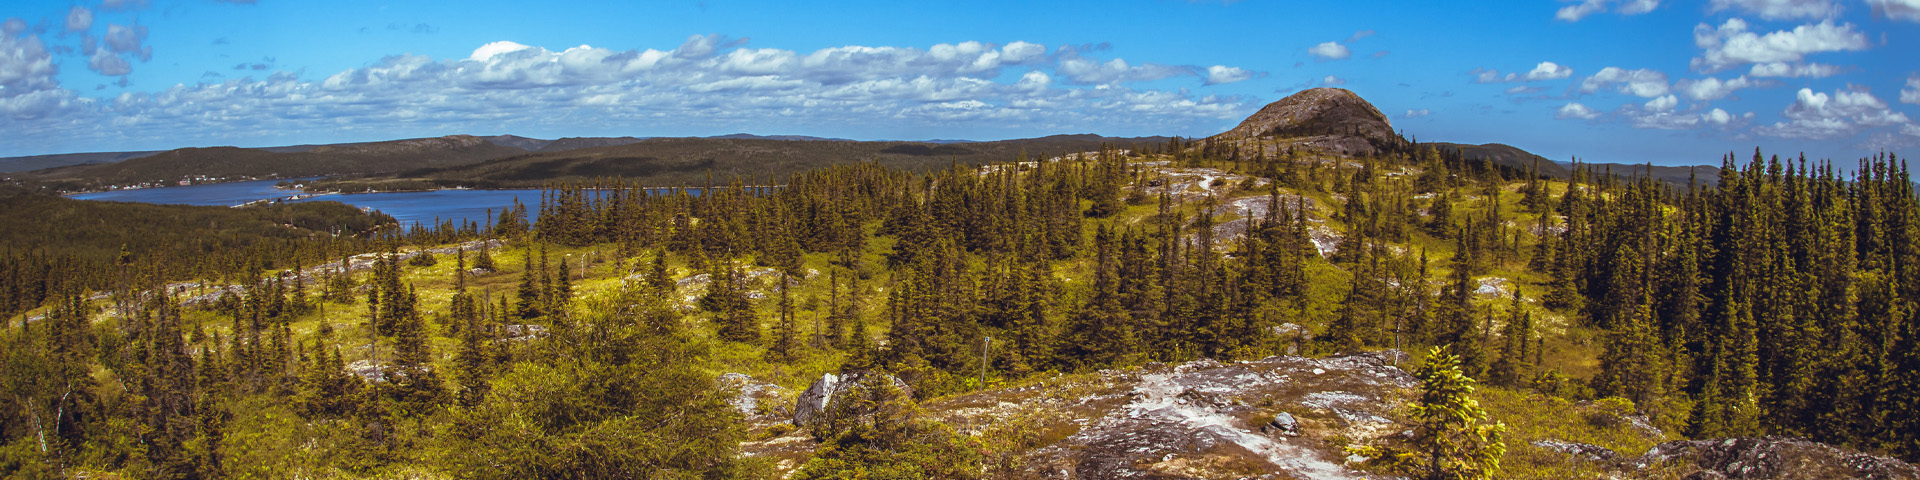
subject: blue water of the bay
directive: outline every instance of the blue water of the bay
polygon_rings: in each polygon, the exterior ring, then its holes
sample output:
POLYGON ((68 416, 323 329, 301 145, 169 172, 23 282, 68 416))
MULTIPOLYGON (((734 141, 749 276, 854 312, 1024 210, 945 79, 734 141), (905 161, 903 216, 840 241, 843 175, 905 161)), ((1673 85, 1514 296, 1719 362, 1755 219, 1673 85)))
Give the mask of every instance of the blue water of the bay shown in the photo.
MULTIPOLYGON (((536 214, 540 196, 539 189, 503 189, 499 190, 449 190, 316 195, 292 201, 336 201, 365 209, 376 210, 393 217, 406 227, 416 222, 431 226, 436 220, 485 224, 489 220, 488 211, 496 218, 501 210, 510 207, 516 199, 527 207, 530 216, 536 214)), ((300 191, 275 187, 282 180, 259 180, 227 183, 109 191, 74 195, 69 198, 88 200, 215 206, 233 206, 261 200, 283 199, 305 194, 300 191)))

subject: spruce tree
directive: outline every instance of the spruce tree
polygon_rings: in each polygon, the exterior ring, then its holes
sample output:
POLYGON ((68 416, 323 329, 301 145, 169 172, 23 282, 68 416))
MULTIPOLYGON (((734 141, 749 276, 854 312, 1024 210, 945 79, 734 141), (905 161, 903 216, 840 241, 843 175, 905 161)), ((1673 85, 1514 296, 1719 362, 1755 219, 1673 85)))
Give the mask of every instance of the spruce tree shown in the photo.
POLYGON ((650 271, 646 278, 648 285, 653 293, 657 295, 667 295, 674 291, 675 285, 666 262, 666 252, 663 250, 656 253, 652 262, 650 271))
POLYGON ((534 262, 534 258, 530 248, 525 253, 525 267, 518 285, 514 312, 516 317, 522 320, 529 320, 542 317, 547 314, 536 272, 538 268, 534 262))
POLYGON ((1120 303, 1118 292, 1118 278, 1114 238, 1111 229, 1103 224, 1098 229, 1094 240, 1097 253, 1093 296, 1069 328, 1067 348, 1063 354, 1070 358, 1074 366, 1081 369, 1089 369, 1115 365, 1132 356, 1135 340, 1130 317, 1120 303))
POLYGON ((454 359, 454 380, 460 385, 455 397, 461 405, 474 406, 488 389, 486 379, 489 374, 490 358, 487 344, 489 327, 478 310, 476 301, 466 288, 466 275, 464 250, 457 255, 459 269, 455 270, 456 289, 451 302, 449 324, 460 343, 454 359))
POLYGON ((725 340, 747 343, 758 341, 761 332, 750 301, 743 290, 743 279, 739 278, 740 274, 730 261, 722 261, 714 265, 715 270, 709 274, 709 284, 707 294, 699 299, 699 304, 702 309, 713 314, 718 336, 725 340))
POLYGON ((1376 278, 1379 265, 1376 257, 1368 255, 1357 263, 1348 293, 1340 304, 1338 315, 1319 338, 1325 350, 1332 352, 1348 352, 1357 350, 1375 336, 1374 332, 1380 312, 1381 296, 1387 286, 1376 278))
POLYGON ((1426 230, 1435 237, 1445 239, 1454 236, 1456 228, 1453 213, 1453 198, 1450 191, 1435 194, 1431 201, 1431 205, 1428 210, 1430 217, 1426 225, 1426 230))
POLYGON ((1435 303, 1430 335, 1437 346, 1449 346, 1451 352, 1456 352, 1461 361, 1461 367, 1470 374, 1478 374, 1485 371, 1488 363, 1480 335, 1475 333, 1474 308, 1471 301, 1475 288, 1470 271, 1473 262, 1470 251, 1465 246, 1467 234, 1456 237, 1460 250, 1456 255, 1448 283, 1441 291, 1439 300, 1435 303))
POLYGON ((827 324, 822 335, 826 345, 835 349, 844 348, 847 344, 847 328, 855 309, 851 297, 846 302, 848 306, 842 306, 839 268, 830 265, 828 282, 829 294, 827 324))
POLYGON ((495 261, 490 252, 490 248, 483 248, 478 251, 473 264, 473 268, 489 273, 498 271, 495 261))
POLYGON ((417 295, 409 285, 389 304, 398 304, 399 317, 393 322, 394 328, 391 333, 394 345, 392 363, 384 371, 387 382, 381 385, 385 396, 406 405, 410 412, 420 413, 422 409, 438 403, 444 391, 440 378, 431 365, 432 356, 423 319, 414 306, 417 302, 417 295))
POLYGON ((779 274, 780 288, 780 298, 778 304, 778 318, 773 327, 773 337, 767 352, 771 359, 780 362, 791 362, 797 358, 797 346, 794 304, 792 299, 790 285, 791 281, 784 272, 779 274))
POLYGON ((1902 458, 1920 458, 1920 319, 1910 314, 1896 320, 1897 325, 1890 328, 1895 334, 1886 362, 1886 368, 1877 390, 1880 411, 1873 415, 1884 427, 1879 443, 1888 451, 1902 458))
POLYGON ((1434 347, 1413 375, 1421 380, 1421 394, 1408 415, 1415 421, 1411 436, 1404 445, 1349 448, 1356 454, 1371 458, 1371 464, 1421 480, 1457 480, 1494 478, 1501 472, 1500 462, 1507 448, 1503 440, 1505 425, 1500 423, 1489 423, 1487 414, 1473 397, 1476 382, 1461 371, 1459 358, 1448 354, 1446 347, 1434 347))
POLYGON ((1592 387, 1599 396, 1624 398, 1632 401, 1642 413, 1658 413, 1666 391, 1665 379, 1669 368, 1666 363, 1664 348, 1652 326, 1652 315, 1649 303, 1643 298, 1630 313, 1622 313, 1609 334, 1604 351, 1599 359, 1601 371, 1592 379, 1592 387))
POLYGON ((845 371, 862 371, 874 369, 879 366, 879 354, 870 337, 864 315, 855 315, 852 320, 851 330, 848 335, 847 348, 848 354, 840 370, 845 371))
POLYGON ((1516 287, 1506 323, 1502 331, 1502 346, 1499 357, 1491 366, 1488 376, 1491 384, 1505 386, 1517 386, 1525 379, 1531 378, 1531 371, 1534 365, 1530 349, 1533 345, 1534 326, 1532 313, 1526 309, 1521 292, 1516 287))

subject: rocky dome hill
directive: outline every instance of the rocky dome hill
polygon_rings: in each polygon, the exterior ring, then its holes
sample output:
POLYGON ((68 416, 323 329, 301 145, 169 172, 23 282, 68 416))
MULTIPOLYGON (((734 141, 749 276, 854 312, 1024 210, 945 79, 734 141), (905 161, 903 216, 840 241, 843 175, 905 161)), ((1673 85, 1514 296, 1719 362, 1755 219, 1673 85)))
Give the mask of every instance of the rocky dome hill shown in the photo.
POLYGON ((1240 145, 1257 144, 1270 149, 1303 146, 1331 153, 1353 156, 1369 156, 1404 146, 1407 142, 1395 132, 1386 115, 1352 91, 1339 88, 1314 88, 1297 93, 1267 105, 1232 129, 1209 138, 1210 141, 1240 145))

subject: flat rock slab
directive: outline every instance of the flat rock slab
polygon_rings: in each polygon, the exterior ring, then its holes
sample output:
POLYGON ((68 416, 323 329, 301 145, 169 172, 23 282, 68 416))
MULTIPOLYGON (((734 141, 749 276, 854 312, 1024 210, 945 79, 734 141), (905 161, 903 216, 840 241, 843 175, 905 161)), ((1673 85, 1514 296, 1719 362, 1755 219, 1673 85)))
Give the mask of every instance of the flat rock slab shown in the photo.
POLYGON ((1391 478, 1350 468, 1348 456, 1330 438, 1369 439, 1399 432, 1389 415, 1405 400, 1418 381, 1393 363, 1405 359, 1399 352, 1379 352, 1318 359, 1294 356, 1279 356, 1253 361, 1230 363, 1202 360, 1175 365, 1151 364, 1142 368, 1103 371, 1092 378, 1064 385, 1027 387, 956 397, 926 407, 963 431, 994 428, 994 418, 1028 419, 1050 430, 1073 430, 1022 458, 1030 478, 1289 478, 1333 480, 1391 478))
POLYGON ((1783 437, 1763 437, 1759 438, 1732 438, 1667 442, 1654 447, 1637 461, 1637 466, 1688 464, 1699 469, 1687 478, 1716 479, 1789 480, 1838 479, 1910 480, 1920 478, 1920 468, 1893 458, 1861 453, 1802 439, 1783 437))

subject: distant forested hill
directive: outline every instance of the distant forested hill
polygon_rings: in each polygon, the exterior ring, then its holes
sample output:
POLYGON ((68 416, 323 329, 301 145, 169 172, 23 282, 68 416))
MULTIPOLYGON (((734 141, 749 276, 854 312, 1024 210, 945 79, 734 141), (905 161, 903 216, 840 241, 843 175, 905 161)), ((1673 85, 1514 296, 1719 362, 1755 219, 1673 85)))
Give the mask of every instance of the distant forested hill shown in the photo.
MULTIPOLYGON (((1484 161, 1497 165, 1524 171, 1537 165, 1540 175, 1553 179, 1564 180, 1569 179, 1572 171, 1567 164, 1556 162, 1513 146, 1497 143, 1474 145, 1439 142, 1421 143, 1444 152, 1456 153, 1467 160, 1484 161)), ((1718 181, 1719 167, 1710 165, 1676 166, 1655 166, 1599 163, 1595 164, 1581 163, 1581 167, 1590 169, 1597 174, 1611 172, 1616 176, 1624 178, 1650 177, 1656 180, 1677 185, 1685 185, 1692 179, 1697 179, 1702 185, 1713 185, 1718 181)))
POLYGON ((442 186, 468 186, 484 188, 536 186, 553 181, 582 180, 615 177, 655 186, 700 185, 710 181, 724 183, 736 178, 749 182, 784 178, 788 175, 833 164, 866 161, 910 171, 926 171, 954 164, 975 165, 1014 159, 1023 152, 1032 157, 1099 150, 1104 144, 1126 149, 1130 146, 1164 144, 1168 137, 1115 138, 1092 135, 1061 135, 1029 139, 951 144, 748 138, 654 138, 621 145, 528 153, 480 163, 402 171, 334 184, 335 188, 353 189, 351 183, 410 179, 429 180, 442 186))
POLYGON ((454 136, 357 144, 319 146, 298 152, 278 152, 270 150, 223 147, 178 149, 116 163, 77 165, 22 173, 18 176, 66 190, 92 189, 109 185, 168 184, 192 177, 223 178, 286 178, 357 173, 380 173, 465 164, 525 153, 522 149, 498 145, 476 137, 454 136))

